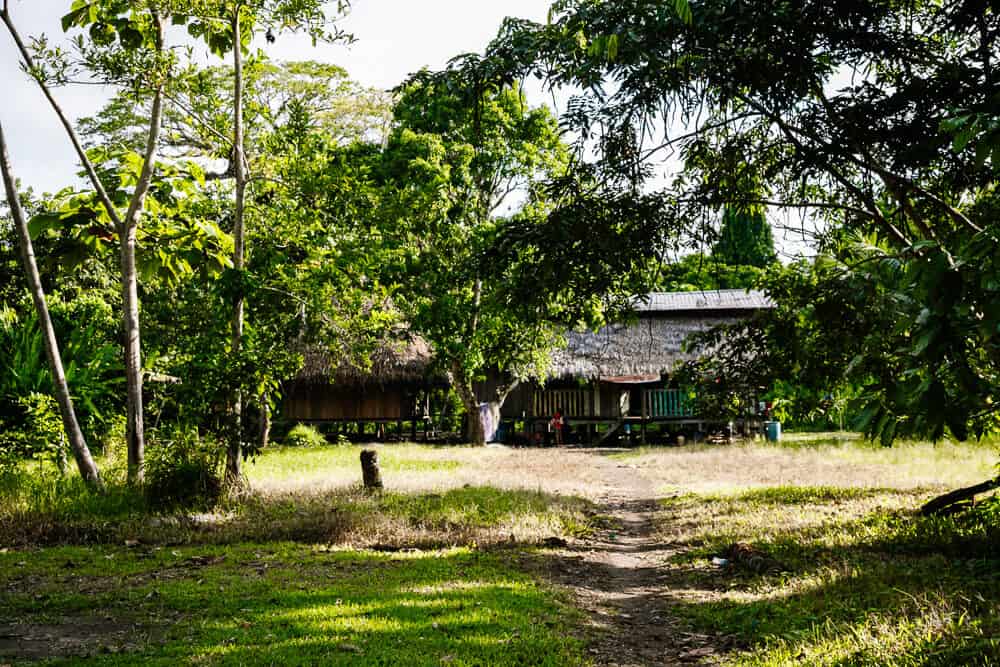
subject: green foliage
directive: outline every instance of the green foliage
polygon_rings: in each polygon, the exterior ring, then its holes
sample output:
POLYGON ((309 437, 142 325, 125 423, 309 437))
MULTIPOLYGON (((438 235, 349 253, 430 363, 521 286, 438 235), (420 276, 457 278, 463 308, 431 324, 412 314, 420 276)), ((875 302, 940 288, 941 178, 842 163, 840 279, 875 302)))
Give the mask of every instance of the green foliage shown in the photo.
POLYGON ((388 325, 402 324, 431 344, 440 369, 451 374, 468 409, 473 409, 472 382, 493 371, 508 379, 544 376, 549 350, 558 342, 559 329, 551 323, 560 308, 556 301, 538 308, 521 303, 507 288, 517 259, 490 254, 499 229, 509 220, 532 226, 549 206, 540 182, 563 171, 567 158, 554 117, 542 107, 531 108, 520 91, 508 86, 482 91, 467 105, 463 93, 423 71, 402 86, 394 112, 396 125, 383 146, 357 144, 328 152, 320 166, 325 189, 314 192, 331 225, 340 228, 337 262, 354 261, 349 272, 371 283, 369 300, 386 305, 388 325))
POLYGON ((713 256, 718 262, 730 266, 749 266, 764 268, 777 261, 771 228, 766 219, 763 208, 756 207, 749 210, 742 210, 732 207, 726 207, 724 212, 718 241, 713 250, 713 256))
POLYGON ((151 439, 146 465, 146 479, 144 488, 149 506, 155 510, 166 511, 180 509, 208 509, 216 505, 223 495, 220 454, 223 448, 212 438, 202 437, 195 428, 179 426, 157 431, 151 439))
MULTIPOLYGON (((71 301, 56 293, 50 300, 50 309, 62 347, 65 374, 81 420, 90 426, 92 433, 100 433, 109 418, 121 383, 119 375, 121 364, 107 326, 111 315, 106 304, 94 295, 76 295, 71 301)), ((30 406, 38 407, 38 396, 45 396, 54 402, 54 392, 48 367, 41 333, 34 310, 24 300, 17 311, 4 305, 0 322, 0 418, 6 418, 12 428, 22 428, 26 434, 35 434, 34 427, 27 424, 32 420, 30 406)), ((28 435, 29 440, 38 441, 37 435, 28 435)))
POLYGON ((313 426, 299 423, 295 425, 284 438, 283 442, 286 446, 295 447, 316 447, 328 444, 326 438, 313 426))
POLYGON ((32 457, 44 454, 51 456, 59 462, 61 471, 65 472, 65 466, 67 445, 66 436, 57 402, 53 396, 33 392, 17 400, 25 415, 25 423, 23 432, 14 431, 3 437, 17 438, 19 435, 22 439, 21 454, 28 457, 32 457))
POLYGON ((682 257, 675 262, 664 264, 660 269, 653 288, 664 291, 693 291, 715 289, 752 289, 761 287, 766 270, 750 265, 732 265, 722 262, 717 255, 705 255, 700 252, 682 257))
MULTIPOLYGON (((571 177, 552 189, 558 205, 544 223, 553 232, 590 222, 595 236, 620 239, 602 246, 602 253, 646 254, 640 270, 664 256, 664 237, 677 243, 692 235, 708 240, 706 211, 771 206, 802 212, 801 228, 819 231, 823 256, 816 281, 792 297, 798 307, 810 306, 806 294, 850 309, 821 314, 823 323, 840 316, 828 335, 817 335, 805 346, 821 352, 810 370, 828 369, 831 388, 845 381, 859 390, 860 428, 888 445, 899 435, 974 437, 996 429, 998 373, 996 304, 997 184, 995 86, 997 62, 992 47, 998 15, 973 3, 834 3, 814 1, 782 4, 709 0, 693 5, 687 21, 669 3, 565 1, 555 6, 546 25, 509 21, 483 57, 464 59, 459 70, 466 81, 487 85, 536 73, 551 87, 574 87, 582 92, 568 105, 562 123, 577 136, 578 159, 571 177), (645 205, 658 223, 645 244, 618 232, 637 224, 628 216, 591 216, 594 200, 620 200, 625 211, 645 205), (683 167, 665 186, 654 180, 662 150, 674 151, 683 167), (615 58, 591 44, 616 34, 615 58), (846 71, 866 72, 863 82, 840 85, 846 71), (666 140, 648 128, 668 127, 666 140), (831 344, 830 354, 815 344, 821 338, 831 344)), ((543 243, 535 251, 568 264, 567 274, 586 276, 607 266, 630 267, 627 261, 548 251, 543 243)), ((748 239, 718 248, 729 256, 768 245, 748 239)), ((786 332, 823 329, 795 321, 788 312, 786 332)), ((794 335, 770 339, 771 347, 797 347, 794 335)), ((762 350, 742 341, 744 351, 762 350)))

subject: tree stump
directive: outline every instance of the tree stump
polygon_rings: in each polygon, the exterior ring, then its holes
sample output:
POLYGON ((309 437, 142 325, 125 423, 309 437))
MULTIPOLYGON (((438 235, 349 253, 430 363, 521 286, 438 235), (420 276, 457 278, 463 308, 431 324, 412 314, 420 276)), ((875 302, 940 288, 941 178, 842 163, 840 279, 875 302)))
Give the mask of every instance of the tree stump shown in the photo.
POLYGON ((365 449, 360 454, 360 460, 362 468, 363 478, 363 484, 366 489, 381 489, 383 486, 378 461, 377 451, 365 449))

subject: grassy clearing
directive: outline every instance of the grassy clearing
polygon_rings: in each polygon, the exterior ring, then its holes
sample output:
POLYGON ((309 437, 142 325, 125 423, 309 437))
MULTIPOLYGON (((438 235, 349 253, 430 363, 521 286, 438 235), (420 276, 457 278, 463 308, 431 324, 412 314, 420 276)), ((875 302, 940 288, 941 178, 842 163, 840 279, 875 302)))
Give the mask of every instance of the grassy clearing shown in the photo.
POLYGON ((317 664, 412 665, 583 665, 580 643, 562 630, 577 618, 560 598, 519 572, 503 552, 489 554, 461 549, 388 555, 334 550, 289 543, 170 548, 64 547, 27 552, 0 553, 0 661, 45 659, 48 664, 75 664, 85 656, 90 664, 312 665, 317 664))
POLYGON ((114 482, 106 496, 91 495, 72 477, 62 480, 43 467, 22 468, 0 481, 0 663, 42 660, 54 664, 159 664, 570 665, 585 664, 580 641, 564 630, 578 625, 578 617, 551 588, 541 586, 517 564, 518 550, 479 548, 488 545, 526 545, 548 537, 577 535, 588 531, 589 502, 573 495, 543 490, 528 477, 516 485, 518 456, 501 465, 503 453, 463 448, 381 447, 383 477, 390 491, 371 494, 359 489, 358 447, 270 450, 248 468, 252 491, 212 512, 159 515, 149 511, 142 496, 114 482), (489 485, 484 463, 469 464, 476 454, 485 454, 494 464, 494 478, 508 485, 489 485))
POLYGON ((8 474, 0 483, 0 546, 95 543, 114 544, 134 539, 146 544, 226 544, 244 541, 298 541, 368 548, 434 547, 507 543, 532 544, 549 537, 577 536, 588 532, 589 502, 576 496, 533 488, 531 476, 517 478, 518 455, 498 465, 506 451, 400 446, 379 449, 387 492, 372 494, 359 489, 359 447, 332 447, 320 449, 274 449, 248 467, 252 492, 209 513, 156 515, 149 511, 142 496, 121 485, 111 485, 108 495, 92 496, 75 477, 60 479, 51 472, 36 468, 8 474), (485 473, 483 462, 470 463, 478 452, 493 462, 493 480, 485 473))
POLYGON ((600 479, 587 456, 556 449, 514 449, 503 447, 432 446, 411 444, 388 444, 390 445, 340 446, 313 449, 271 448, 248 467, 247 474, 254 489, 262 493, 311 492, 341 488, 357 483, 360 478, 359 453, 364 447, 378 450, 385 486, 392 491, 413 492, 440 491, 468 486, 490 486, 503 489, 521 489, 541 491, 553 495, 572 495, 591 497, 600 489, 600 479))
POLYGON ((807 434, 788 437, 779 444, 756 442, 728 445, 697 445, 667 448, 644 448, 617 455, 622 461, 635 466, 662 488, 664 492, 727 493, 767 486, 817 486, 913 489, 918 488, 952 488, 978 482, 995 475, 1000 455, 996 442, 972 443, 953 443, 901 442, 888 449, 861 440, 855 436, 807 434))
POLYGON ((919 518, 911 511, 928 496, 924 489, 783 486, 723 494, 685 494, 668 498, 658 522, 661 540, 676 546, 679 552, 666 566, 672 609, 699 629, 733 637, 744 650, 728 656, 731 665, 1000 665, 1000 526, 975 518, 919 518), (723 568, 711 564, 711 557, 723 555, 736 542, 748 543, 763 558, 755 563, 738 560, 723 568))

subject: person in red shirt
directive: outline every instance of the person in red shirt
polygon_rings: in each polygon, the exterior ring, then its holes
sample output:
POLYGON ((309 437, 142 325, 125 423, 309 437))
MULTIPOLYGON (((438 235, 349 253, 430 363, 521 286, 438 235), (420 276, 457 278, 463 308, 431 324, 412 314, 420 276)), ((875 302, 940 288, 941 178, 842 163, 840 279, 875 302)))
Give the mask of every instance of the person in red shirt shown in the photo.
POLYGON ((563 432, 564 420, 561 408, 557 408, 550 422, 555 436, 555 442, 556 446, 563 446, 563 432))

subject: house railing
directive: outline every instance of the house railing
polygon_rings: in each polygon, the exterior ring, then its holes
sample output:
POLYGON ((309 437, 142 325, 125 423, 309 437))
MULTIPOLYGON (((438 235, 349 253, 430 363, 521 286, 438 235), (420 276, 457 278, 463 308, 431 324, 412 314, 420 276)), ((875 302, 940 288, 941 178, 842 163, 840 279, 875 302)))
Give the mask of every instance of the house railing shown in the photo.
POLYGON ((694 415, 694 406, 687 391, 679 389, 648 389, 643 391, 642 415, 644 419, 659 418, 670 418, 689 417, 694 415))
POLYGON ((560 408, 565 417, 590 417, 594 415, 592 400, 592 391, 585 389, 555 389, 551 390, 535 390, 533 398, 533 415, 538 416, 551 416, 560 408))

